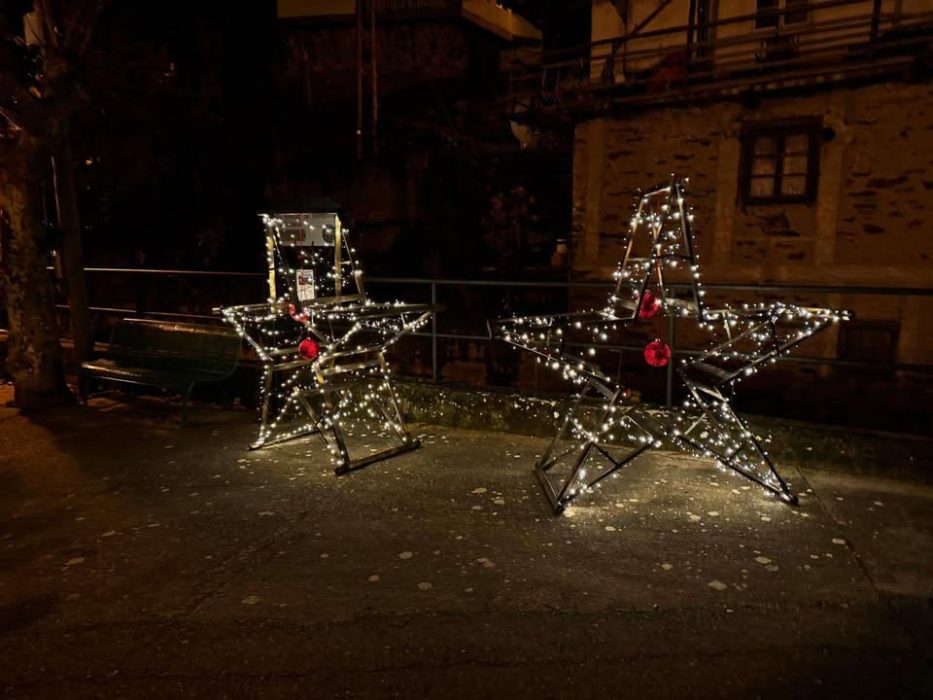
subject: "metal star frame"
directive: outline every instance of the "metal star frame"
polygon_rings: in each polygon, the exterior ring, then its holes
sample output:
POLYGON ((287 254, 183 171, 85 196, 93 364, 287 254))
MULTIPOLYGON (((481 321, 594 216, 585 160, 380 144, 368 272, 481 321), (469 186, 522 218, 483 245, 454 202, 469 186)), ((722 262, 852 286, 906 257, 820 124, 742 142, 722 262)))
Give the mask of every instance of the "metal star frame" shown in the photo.
POLYGON ((257 438, 250 446, 251 450, 316 433, 332 456, 336 473, 341 474, 420 447, 420 441, 411 437, 402 418, 385 355, 388 348, 406 334, 425 324, 439 307, 430 304, 376 303, 364 291, 363 277, 338 216, 332 212, 262 214, 267 236, 270 296, 266 303, 232 306, 220 311, 255 350, 262 364, 260 424, 257 438), (347 437, 350 426, 389 436, 393 446, 351 459, 347 437))
MULTIPOLYGON (((830 325, 851 315, 846 311, 776 303, 712 309, 705 306, 691 224, 693 218, 685 204, 684 181, 674 178, 670 185, 651 190, 639 197, 622 261, 613 276, 617 285, 603 309, 489 321, 490 335, 529 352, 579 388, 552 442, 534 468, 555 513, 561 513, 574 498, 595 488, 649 448, 660 448, 666 441, 692 454, 716 459, 717 465, 740 473, 791 505, 798 501, 762 446, 762 441, 734 411, 730 402, 736 384, 830 325), (668 413, 652 412, 627 400, 629 392, 599 366, 599 348, 651 318, 673 315, 697 323, 698 331, 709 338, 706 350, 682 362, 677 372, 688 394, 683 407, 668 413), (675 298, 671 279, 679 277, 688 281, 688 298, 675 298)), ((671 361, 670 350, 660 339, 646 345, 646 359, 658 366, 671 361)))

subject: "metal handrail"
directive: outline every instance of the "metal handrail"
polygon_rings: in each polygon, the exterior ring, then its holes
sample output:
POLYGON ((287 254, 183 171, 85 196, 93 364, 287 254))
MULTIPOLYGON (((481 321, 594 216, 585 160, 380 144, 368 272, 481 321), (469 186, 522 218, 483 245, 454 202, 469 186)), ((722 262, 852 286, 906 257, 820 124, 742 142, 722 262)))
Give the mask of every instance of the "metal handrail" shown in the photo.
POLYGON ((864 0, 832 0, 807 5, 808 20, 784 26, 765 27, 733 36, 715 37, 716 28, 800 13, 802 8, 788 7, 722 18, 704 24, 713 39, 694 41, 695 25, 689 24, 616 36, 550 52, 537 64, 514 64, 510 70, 511 102, 527 100, 549 90, 566 109, 586 111, 589 99, 621 104, 645 104, 672 99, 700 97, 707 92, 749 88, 761 82, 763 70, 774 80, 831 76, 840 80, 861 76, 866 70, 879 71, 899 70, 918 48, 931 42, 930 30, 933 26, 933 11, 881 13, 875 3, 864 0), (663 89, 653 88, 657 69, 673 56, 686 57, 678 72, 663 89), (762 42, 783 36, 794 38, 793 50, 786 57, 778 52, 764 61, 760 55, 769 50, 762 42), (864 6, 871 9, 870 13, 832 18, 816 18, 818 11, 845 6, 864 6), (899 37, 885 37, 879 42, 879 30, 912 29, 921 32, 899 37), (625 80, 615 80, 618 65, 625 80), (862 47, 863 53, 851 52, 862 47))
MULTIPOLYGON (((933 296, 933 287, 869 286, 795 284, 705 283, 702 284, 707 290, 778 292, 906 296, 933 296)), ((601 288, 610 289, 616 287, 614 282, 579 280, 513 280, 454 278, 377 276, 366 276, 367 282, 382 283, 451 286, 476 286, 560 288, 601 288)), ((107 273, 167 275, 199 277, 238 277, 264 279, 268 277, 267 273, 243 271, 214 271, 180 268, 176 269, 119 267, 84 267, 85 273, 107 273)), ((690 289, 691 284, 671 282, 667 286, 676 289, 690 289)))
MULTIPOLYGON (((612 282, 580 280, 537 280, 459 279, 449 278, 374 276, 366 279, 373 284, 388 284, 425 287, 429 291, 431 303, 438 303, 438 288, 455 286, 527 289, 583 289, 606 290, 615 288, 612 282)), ((704 283, 704 288, 709 292, 733 292, 807 294, 933 297, 933 287, 861 286, 794 284, 704 283)), ((203 278, 240 278, 265 279, 266 275, 260 272, 118 267, 87 267, 86 273, 176 276, 203 278)), ((416 332, 413 336, 431 339, 432 382, 439 381, 438 353, 440 340, 454 340, 480 342, 490 342, 488 335, 439 331, 435 317, 429 331, 416 332)), ((89 310, 102 313, 135 315, 140 314, 163 317, 204 320, 217 320, 216 316, 186 312, 154 311, 115 307, 92 306, 89 310)), ((837 366, 865 369, 879 369, 874 365, 828 357, 802 356, 779 357, 782 362, 837 366)), ((673 357, 690 357, 699 351, 676 348, 676 316, 670 316, 668 332, 673 357)), ((883 369, 915 371, 933 371, 933 365, 921 365, 908 363, 896 363, 883 369)), ((667 365, 665 393, 667 405, 671 405, 673 398, 673 361, 667 365)), ((603 348, 613 353, 640 352, 643 348, 627 345, 608 345, 603 348)), ((668 283, 671 290, 686 290, 692 287, 686 283, 668 283)), ((67 311, 67 306, 61 304, 59 308, 67 311)))
MULTIPOLYGON (((909 296, 933 296, 933 288, 919 287, 896 287, 776 284, 718 283, 703 282, 703 287, 708 290, 813 293, 909 296)), ((367 276, 367 282, 382 283, 451 286, 475 286, 561 288, 586 288, 611 289, 616 286, 613 282, 567 280, 567 281, 545 280, 539 281, 509 280, 429 278, 367 276)), ((689 289, 693 287, 688 283, 666 283, 666 287, 677 289, 689 289)))
MULTIPOLYGON (((230 271, 212 271, 185 269, 132 268, 124 267, 85 267, 84 270, 89 273, 117 273, 140 274, 177 275, 181 276, 248 277, 267 277, 265 273, 230 271)), ((50 271, 55 268, 49 267, 50 271)))
MULTIPOLYGON (((871 295, 886 296, 933 296, 933 288, 820 285, 753 284, 739 283, 704 283, 704 288, 709 292, 721 291, 771 293, 871 295)), ((535 281, 384 277, 369 277, 368 282, 429 286, 432 302, 437 302, 437 287, 442 286, 497 287, 516 288, 569 288, 612 289, 616 286, 610 282, 576 281, 535 281)), ((667 408, 673 405, 674 365, 673 359, 701 354, 702 352, 676 348, 676 326, 678 317, 672 314, 668 319, 668 334, 673 360, 667 364, 665 382, 665 401, 667 408)), ((437 333, 435 322, 430 333, 419 332, 412 335, 431 339, 432 363, 432 382, 438 382, 438 339, 470 340, 476 342, 490 341, 490 337, 471 334, 447 333, 437 333)), ((827 357, 803 356, 780 356, 776 361, 847 367, 858 369, 879 369, 872 364, 827 357)), ((600 347, 611 352, 641 352, 643 348, 624 345, 606 345, 600 347)), ((933 366, 918 365, 905 363, 894 363, 889 369, 914 370, 933 370, 933 366)), ((667 288, 674 290, 687 290, 693 287, 688 283, 666 283, 667 288)))

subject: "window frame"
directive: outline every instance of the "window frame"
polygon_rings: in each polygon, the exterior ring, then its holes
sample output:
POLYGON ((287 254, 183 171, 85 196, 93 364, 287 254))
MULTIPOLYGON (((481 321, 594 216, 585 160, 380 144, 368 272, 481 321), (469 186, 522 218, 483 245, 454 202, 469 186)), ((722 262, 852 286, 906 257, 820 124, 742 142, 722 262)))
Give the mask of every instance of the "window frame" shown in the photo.
POLYGON ((739 181, 739 198, 742 203, 748 205, 791 204, 812 204, 816 202, 820 169, 820 156, 822 119, 818 117, 809 117, 791 120, 748 122, 743 125, 740 136, 741 151, 739 181), (781 186, 784 178, 783 167, 785 156, 785 143, 790 136, 805 136, 807 139, 805 183, 804 190, 801 194, 781 194, 781 186), (763 138, 774 138, 776 142, 774 155, 775 165, 773 180, 773 194, 764 196, 752 194, 754 151, 755 142, 763 138))

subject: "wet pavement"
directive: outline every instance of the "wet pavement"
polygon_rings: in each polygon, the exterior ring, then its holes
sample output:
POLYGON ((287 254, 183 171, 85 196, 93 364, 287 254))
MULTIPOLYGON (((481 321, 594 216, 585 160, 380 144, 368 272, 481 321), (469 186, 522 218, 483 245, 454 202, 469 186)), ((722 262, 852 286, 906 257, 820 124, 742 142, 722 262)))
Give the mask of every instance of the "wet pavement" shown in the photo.
POLYGON ((344 477, 335 477, 315 437, 252 452, 245 449, 253 429, 251 413, 200 407, 189 426, 179 427, 177 412, 159 401, 98 401, 32 419, 0 408, 0 686, 9 697, 644 697, 929 696, 933 682, 933 487, 914 480, 786 462, 779 465, 801 497, 800 507, 788 507, 741 478, 715 470, 712 463, 665 451, 650 453, 562 517, 552 516, 531 468, 546 442, 543 438, 433 426, 414 426, 425 447, 344 477))

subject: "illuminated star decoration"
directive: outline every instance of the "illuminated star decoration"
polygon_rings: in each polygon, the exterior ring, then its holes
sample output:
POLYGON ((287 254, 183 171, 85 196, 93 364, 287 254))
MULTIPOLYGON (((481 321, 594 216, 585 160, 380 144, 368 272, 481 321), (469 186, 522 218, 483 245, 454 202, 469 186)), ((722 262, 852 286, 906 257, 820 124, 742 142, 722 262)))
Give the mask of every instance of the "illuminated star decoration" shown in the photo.
POLYGON ((370 300, 364 291, 363 276, 338 215, 332 212, 261 214, 266 233, 270 296, 264 303, 226 307, 221 312, 253 348, 262 364, 260 423, 257 439, 249 446, 253 449, 316 433, 329 452, 338 475, 421 446, 407 431, 396 397, 385 356, 387 349, 405 334, 416 330, 428 321, 437 307, 425 304, 379 303, 370 300), (353 459, 348 446, 348 434, 392 444, 388 448, 376 450, 369 445, 369 454, 353 459))
MULTIPOLYGON (((730 401, 735 385, 816 333, 841 320, 850 318, 849 312, 776 303, 707 309, 691 229, 692 216, 684 200, 684 183, 675 177, 671 184, 648 192, 639 197, 622 260, 613 275, 616 287, 603 309, 490 321, 490 335, 536 355, 539 361, 579 388, 554 438, 534 469, 556 514, 562 512, 574 498, 597 487, 644 451, 668 443, 694 455, 715 459, 718 467, 739 473, 790 504, 798 501, 762 446, 762 441, 733 410, 730 401), (677 371, 688 395, 682 406, 669 412, 650 411, 627 400, 629 392, 598 363, 612 340, 653 319, 672 316, 697 323, 696 333, 707 338, 707 350, 681 361, 677 371), (673 284, 688 290, 685 298, 675 298, 673 284), (665 279, 679 276, 686 284, 665 279)), ((671 361, 671 350, 659 337, 645 345, 644 360, 653 367, 663 367, 671 361)))

